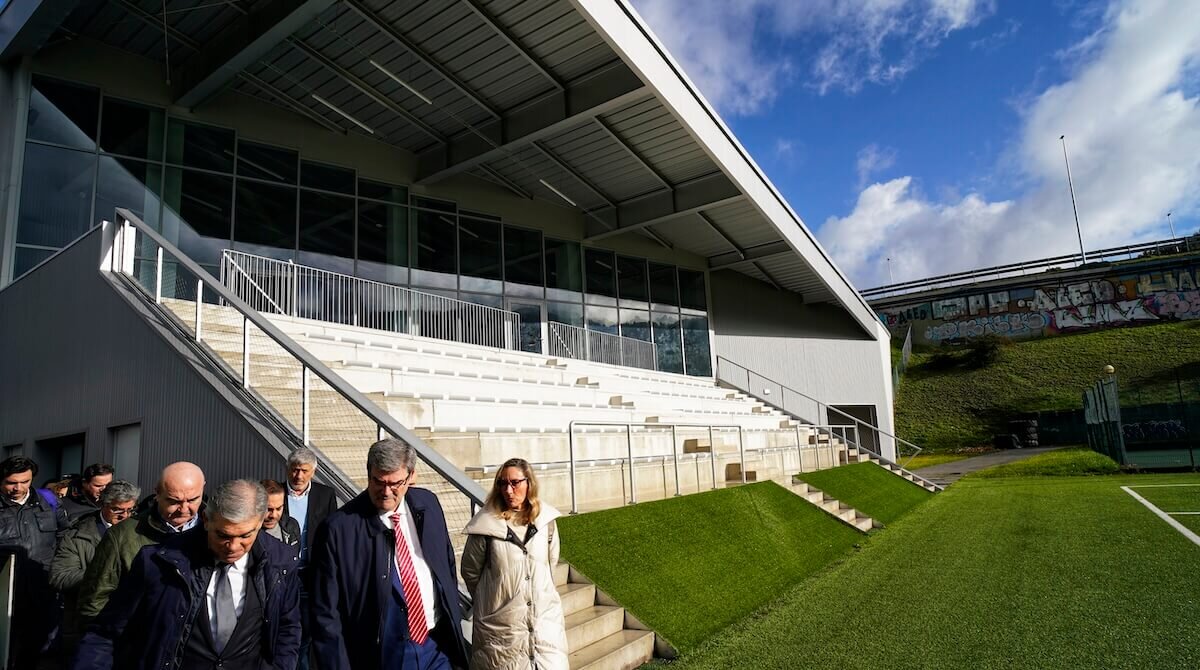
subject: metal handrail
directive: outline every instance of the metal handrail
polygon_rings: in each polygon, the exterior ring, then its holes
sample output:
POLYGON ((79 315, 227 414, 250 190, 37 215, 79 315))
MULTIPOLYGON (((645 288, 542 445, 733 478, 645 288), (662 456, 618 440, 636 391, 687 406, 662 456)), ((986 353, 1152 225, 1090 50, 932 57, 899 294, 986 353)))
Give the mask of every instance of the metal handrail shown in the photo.
MULTIPOLYGON (((903 462, 906 463, 921 452, 923 448, 869 423, 852 416, 812 396, 783 384, 718 355, 717 360, 717 379, 751 395, 766 403, 803 421, 801 417, 782 405, 782 398, 779 404, 756 392, 751 388, 749 375, 753 374, 766 383, 779 387, 782 395, 787 391, 815 403, 819 413, 823 407, 827 415, 832 411, 844 418, 851 420, 856 427, 888 436, 897 442, 916 450, 903 462), (746 385, 739 385, 735 380, 722 375, 722 361, 728 366, 736 367, 746 373, 746 385)), ((905 468, 903 464, 888 458, 859 444, 857 448, 867 452, 885 462, 905 468)), ((899 457, 899 448, 896 455, 899 457)))
MULTIPOLYGON (((127 209, 119 208, 115 211, 120 224, 106 233, 107 269, 113 273, 131 274, 135 257, 136 235, 140 234, 158 246, 157 258, 155 302, 162 304, 161 283, 164 250, 177 263, 197 278, 195 340, 200 343, 202 332, 201 311, 205 287, 243 316, 243 325, 252 324, 302 365, 303 443, 308 445, 309 389, 308 377, 315 375, 377 425, 379 436, 391 434, 412 446, 422 462, 443 478, 472 503, 473 508, 481 508, 486 494, 480 485, 333 371, 324 363, 293 340, 274 324, 248 305, 198 264, 127 209)), ((358 494, 357 488, 350 481, 342 481, 341 485, 358 494)), ((244 328, 244 338, 248 339, 249 328, 244 328)), ((242 383, 248 386, 248 377, 243 377, 242 383)), ((243 357, 249 359, 248 348, 243 357)))
MULTIPOLYGON (((941 275, 865 289, 860 292, 865 299, 879 300, 935 288, 946 288, 974 283, 981 279, 1024 275, 1028 271, 1050 269, 1064 263, 1072 263, 1077 267, 1085 263, 1080 253, 1070 254, 941 275)), ((1088 252, 1086 260, 1088 265, 1123 255, 1131 258, 1134 253, 1159 250, 1165 247, 1177 247, 1181 244, 1190 252, 1191 240, 1189 236, 1139 244, 1116 247, 1088 252)))
POLYGON ((290 316, 410 334, 505 349, 520 349, 520 315, 515 312, 377 281, 239 251, 226 249, 222 252, 221 277, 227 288, 254 308, 290 316), (305 296, 317 296, 321 299, 315 307, 303 305, 305 296), (275 279, 265 287, 254 277, 275 279))
POLYGON ((547 329, 553 337, 548 344, 548 355, 653 370, 657 370, 657 345, 653 342, 584 328, 556 321, 547 321, 547 329))

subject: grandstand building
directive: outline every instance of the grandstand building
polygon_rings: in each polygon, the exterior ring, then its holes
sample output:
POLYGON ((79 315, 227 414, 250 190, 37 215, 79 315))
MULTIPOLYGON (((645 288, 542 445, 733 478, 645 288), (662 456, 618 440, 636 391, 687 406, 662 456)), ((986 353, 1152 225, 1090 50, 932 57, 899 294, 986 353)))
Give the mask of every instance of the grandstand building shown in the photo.
POLYGON ((888 331, 640 18, 623 0, 167 0, 0 1, 0 448, 36 458, 46 473, 79 471, 87 462, 112 461, 120 475, 149 486, 162 465, 182 457, 199 463, 213 480, 279 474, 287 452, 305 442, 323 454, 323 476, 348 496, 361 482, 365 447, 380 434, 394 433, 418 443, 434 490, 469 500, 495 463, 520 455, 544 468, 548 497, 560 506, 584 509, 836 464, 855 446, 895 457, 888 331))

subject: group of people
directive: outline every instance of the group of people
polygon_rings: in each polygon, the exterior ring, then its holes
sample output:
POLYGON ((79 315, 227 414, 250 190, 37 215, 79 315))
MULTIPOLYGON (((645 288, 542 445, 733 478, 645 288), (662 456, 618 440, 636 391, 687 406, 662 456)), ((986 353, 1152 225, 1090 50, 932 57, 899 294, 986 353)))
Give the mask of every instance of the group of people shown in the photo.
POLYGON ((191 462, 172 463, 163 470, 152 495, 142 499, 140 490, 101 463, 88 468, 67 500, 32 486, 38 465, 19 455, 0 462, 0 551, 15 556, 14 607, 10 630, 10 668, 31 669, 52 653, 58 667, 174 669, 324 669, 568 668, 564 615, 552 573, 560 555, 555 508, 538 500, 536 478, 527 461, 512 458, 499 469, 483 507, 466 526, 460 573, 471 597, 471 646, 464 640, 456 554, 441 505, 433 493, 417 486, 416 451, 393 437, 369 446, 366 490, 339 508, 333 490, 314 481, 317 455, 304 447, 289 454, 285 481, 233 479, 206 493, 204 472, 191 462))

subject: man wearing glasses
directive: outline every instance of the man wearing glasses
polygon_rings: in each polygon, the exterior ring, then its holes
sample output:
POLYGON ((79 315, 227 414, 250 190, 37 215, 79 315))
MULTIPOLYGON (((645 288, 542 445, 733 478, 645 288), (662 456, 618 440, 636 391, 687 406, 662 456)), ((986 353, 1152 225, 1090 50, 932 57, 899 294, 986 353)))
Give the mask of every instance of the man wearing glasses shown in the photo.
POLYGON ((461 631, 454 553, 442 509, 435 495, 428 490, 411 487, 415 480, 416 452, 409 444, 397 439, 386 439, 372 445, 367 456, 367 489, 326 519, 313 545, 313 644, 319 667, 359 670, 426 670, 467 667, 465 646, 461 631))

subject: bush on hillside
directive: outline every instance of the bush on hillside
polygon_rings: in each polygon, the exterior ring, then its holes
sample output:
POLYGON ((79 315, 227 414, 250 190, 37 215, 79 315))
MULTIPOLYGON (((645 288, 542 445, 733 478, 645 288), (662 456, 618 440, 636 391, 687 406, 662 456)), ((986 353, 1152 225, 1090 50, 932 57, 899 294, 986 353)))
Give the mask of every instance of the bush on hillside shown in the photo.
POLYGON ((1002 347, 1008 342, 996 334, 988 334, 969 341, 966 347, 967 351, 964 360, 964 365, 969 369, 980 369, 989 367, 999 361, 1002 347))

